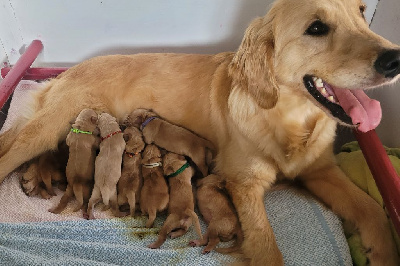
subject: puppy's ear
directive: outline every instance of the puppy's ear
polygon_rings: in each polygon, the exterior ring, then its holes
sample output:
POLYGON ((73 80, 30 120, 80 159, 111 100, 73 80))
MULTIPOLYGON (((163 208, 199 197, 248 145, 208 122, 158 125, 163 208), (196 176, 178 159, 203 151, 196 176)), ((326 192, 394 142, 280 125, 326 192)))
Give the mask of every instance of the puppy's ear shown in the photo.
POLYGON ((77 117, 73 118, 69 121, 69 123, 71 126, 75 123, 76 119, 76 118, 77 117))
POLYGON ((267 109, 273 108, 278 100, 279 94, 277 83, 274 76, 273 66, 274 50, 274 37, 272 23, 272 15, 265 18, 258 18, 253 21, 246 30, 245 35, 239 48, 229 66, 229 73, 233 80, 233 86, 238 86, 247 91, 257 103, 260 107, 267 109))
POLYGON ((97 124, 98 122, 98 116, 93 116, 95 115, 91 116, 90 121, 92 122, 90 123, 97 124))
POLYGON ((96 136, 100 136, 100 131, 98 127, 96 127, 93 131, 93 133, 92 134, 96 136))
POLYGON ((160 148, 160 152, 162 157, 164 157, 168 152, 168 151, 162 148, 160 148))
POLYGON ((125 133, 124 132, 123 137, 126 143, 127 142, 129 141, 129 140, 132 136, 133 135, 129 133, 125 133))

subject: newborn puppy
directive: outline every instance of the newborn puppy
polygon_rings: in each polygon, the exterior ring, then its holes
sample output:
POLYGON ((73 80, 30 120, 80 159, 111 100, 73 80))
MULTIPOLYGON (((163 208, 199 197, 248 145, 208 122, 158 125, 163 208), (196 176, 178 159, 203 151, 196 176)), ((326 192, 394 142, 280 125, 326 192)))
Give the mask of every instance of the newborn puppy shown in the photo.
POLYGON ((21 176, 20 183, 25 194, 31 196, 39 194, 43 199, 48 199, 55 195, 56 195, 53 189, 53 185, 58 185, 58 188, 65 191, 67 184, 65 170, 68 159, 68 147, 64 141, 58 145, 58 149, 54 151, 50 151, 43 154, 31 162, 26 172, 21 176))
POLYGON ((175 238, 181 236, 186 233, 190 226, 194 223, 197 234, 202 238, 200 225, 198 217, 194 211, 194 198, 192 190, 191 179, 194 174, 194 170, 186 160, 184 156, 169 152, 164 156, 163 165, 164 173, 169 180, 170 196, 170 200, 168 210, 169 214, 161 229, 157 241, 147 246, 150 248, 159 248, 165 241, 169 234, 171 238, 175 238))
POLYGON ((121 177, 118 182, 118 204, 121 208, 129 204, 130 212, 131 216, 135 215, 136 206, 139 202, 140 196, 140 190, 143 184, 143 178, 141 172, 141 152, 143 151, 145 144, 142 137, 140 130, 134 127, 128 127, 124 130, 123 134, 126 144, 125 151, 123 157, 123 165, 122 170, 121 177))
POLYGON ((70 200, 75 196, 79 204, 79 205, 74 211, 82 209, 86 217, 87 205, 93 185, 94 162, 99 141, 97 126, 98 116, 94 110, 90 109, 83 109, 73 123, 71 130, 67 136, 66 143, 69 147, 69 155, 66 170, 67 181, 68 183, 66 191, 57 206, 49 210, 50 212, 59 213, 64 210, 70 200))
POLYGON ((145 142, 148 144, 154 143, 160 147, 172 152, 185 155, 191 158, 205 177, 208 173, 208 165, 212 158, 211 150, 213 150, 213 146, 212 143, 181 127, 172 124, 158 117, 157 114, 149 110, 143 109, 136 109, 127 117, 124 123, 127 125, 132 125, 142 130, 145 142))
POLYGON ((199 210, 208 226, 206 234, 203 237, 203 239, 191 241, 190 246, 202 246, 207 245, 203 251, 203 254, 208 253, 213 250, 220 241, 226 242, 232 240, 236 235, 236 242, 233 247, 225 248, 219 248, 215 250, 222 253, 234 252, 239 250, 243 241, 243 235, 235 209, 225 193, 222 179, 216 175, 212 174, 197 181, 197 190, 196 194, 197 198, 197 203, 199 210))
POLYGON ((149 217, 145 227, 149 228, 152 227, 154 223, 156 217, 156 213, 162 211, 166 209, 169 201, 168 186, 165 180, 161 166, 162 166, 161 160, 161 154, 160 150, 156 145, 150 144, 145 147, 143 154, 142 164, 143 186, 141 191, 140 200, 140 204, 141 210, 143 214, 148 214, 149 217))
POLYGON ((123 135, 115 117, 114 117, 107 113, 103 113, 99 115, 98 122, 98 127, 100 131, 101 138, 101 142, 99 146, 100 150, 95 162, 95 182, 92 194, 89 201, 88 208, 89 219, 94 219, 93 210, 95 205, 101 200, 106 206, 110 206, 115 216, 120 216, 117 199, 117 184, 121 176, 121 169, 122 157, 126 144, 123 135))

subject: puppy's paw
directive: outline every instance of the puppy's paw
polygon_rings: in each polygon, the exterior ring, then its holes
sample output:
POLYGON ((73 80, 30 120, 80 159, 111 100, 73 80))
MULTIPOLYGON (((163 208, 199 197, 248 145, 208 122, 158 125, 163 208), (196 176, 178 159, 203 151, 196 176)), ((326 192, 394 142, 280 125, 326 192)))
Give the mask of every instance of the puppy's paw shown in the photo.
POLYGON ((196 247, 201 246, 200 241, 198 240, 193 240, 189 242, 189 245, 192 247, 196 247))
POLYGON ((37 170, 37 165, 36 163, 32 163, 24 174, 19 179, 21 187, 24 193, 29 196, 33 196, 39 194, 40 190, 40 184, 39 176, 37 170))
POLYGON ((155 242, 153 243, 149 245, 148 244, 148 248, 154 249, 158 249, 159 247, 159 245, 155 242))

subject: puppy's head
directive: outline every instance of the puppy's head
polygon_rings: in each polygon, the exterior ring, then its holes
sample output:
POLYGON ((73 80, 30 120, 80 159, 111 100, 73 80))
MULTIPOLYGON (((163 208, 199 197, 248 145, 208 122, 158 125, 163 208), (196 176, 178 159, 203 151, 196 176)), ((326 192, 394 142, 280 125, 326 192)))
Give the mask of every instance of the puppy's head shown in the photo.
POLYGON ((160 149, 155 145, 154 144, 150 144, 145 147, 142 156, 142 162, 143 164, 147 164, 158 163, 162 161, 160 149))
POLYGON ((125 150, 130 153, 137 153, 142 152, 145 146, 145 144, 143 140, 142 134, 140 130, 134 127, 128 127, 124 130, 123 135, 124 139, 126 143, 126 147, 125 150))
POLYGON ((187 162, 186 158, 182 155, 170 152, 168 152, 164 155, 163 160, 163 170, 165 175, 169 175, 175 172, 187 162))
POLYGON ((82 110, 74 121, 71 121, 72 125, 72 127, 80 130, 87 131, 93 131, 97 128, 98 120, 98 115, 94 110, 86 108, 82 110))
POLYGON ((123 124, 128 127, 133 126, 137 128, 141 128, 140 127, 145 120, 150 117, 155 117, 158 115, 151 110, 140 108, 138 109, 136 109, 127 116, 124 120, 123 124))
POLYGON ((197 180, 197 187, 208 186, 216 188, 220 190, 222 190, 225 188, 225 184, 223 179, 219 176, 214 174, 211 174, 203 178, 197 180))
POLYGON ((248 28, 243 41, 230 66, 230 72, 234 81, 243 78, 243 82, 237 81, 233 84, 240 84, 253 98, 257 104, 264 108, 272 108, 279 97, 279 93, 288 93, 306 98, 340 123, 351 126, 358 125, 359 130, 367 131, 376 127, 380 123, 381 113, 379 103, 368 98, 362 90, 376 87, 393 82, 398 78, 400 71, 400 47, 391 43, 370 30, 364 17, 365 5, 359 0, 332 0, 328 1, 312 0, 277 0, 265 17, 256 19, 248 28))

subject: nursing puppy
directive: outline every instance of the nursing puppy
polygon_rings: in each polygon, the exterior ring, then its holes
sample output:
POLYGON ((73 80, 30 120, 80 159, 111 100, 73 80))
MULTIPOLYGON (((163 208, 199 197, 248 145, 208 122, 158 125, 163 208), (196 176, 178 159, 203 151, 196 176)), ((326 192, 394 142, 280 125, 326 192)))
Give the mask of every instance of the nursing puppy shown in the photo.
POLYGON ((57 146, 68 134, 70 120, 86 107, 110 113, 121 121, 137 108, 151 109, 166 121, 184 128, 209 141, 215 146, 215 171, 226 180, 226 188, 236 209, 244 235, 242 250, 251 265, 283 265, 284 262, 266 213, 264 202, 264 192, 272 187, 278 177, 300 181, 308 191, 342 218, 357 228, 371 265, 400 265, 394 242, 385 212, 376 202, 349 180, 336 163, 332 148, 338 123, 365 132, 379 125, 381 114, 380 104, 370 98, 362 91, 396 82, 400 73, 400 46, 394 44, 371 31, 363 16, 365 5, 359 0, 277 0, 265 16, 256 18, 251 22, 237 51, 212 55, 194 54, 167 54, 163 53, 108 56, 93 58, 71 68, 48 83, 32 99, 33 112, 0 136, 0 181, 20 165, 57 146))
POLYGON ((169 201, 168 185, 167 184, 164 177, 162 167, 162 161, 160 149, 154 144, 150 144, 145 147, 143 154, 142 164, 143 186, 141 191, 140 200, 140 207, 143 214, 148 214, 148 220, 146 223, 146 227, 149 228, 153 226, 156 216, 157 212, 161 212, 167 208, 169 201))
POLYGON ((122 170, 121 177, 118 182, 118 205, 122 208, 126 205, 128 205, 130 210, 130 215, 133 216, 135 215, 136 205, 139 204, 141 188, 143 184, 143 179, 141 171, 141 163, 142 159, 141 154, 145 146, 143 139, 142 134, 140 130, 134 127, 127 127, 123 132, 123 136, 125 140, 126 144, 125 151, 123 157, 123 165, 122 170))
POLYGON ((213 145, 208 141, 181 127, 172 124, 162 119, 155 113, 149 110, 143 109, 136 109, 129 115, 125 121, 125 124, 134 126, 142 130, 145 142, 148 144, 154 144, 167 150, 178 154, 182 154, 190 157, 200 170, 205 177, 208 173, 208 165, 211 161, 213 145))
POLYGON ((170 196, 168 210, 168 216, 161 229, 157 240, 148 246, 150 248, 159 248, 165 241, 168 235, 172 238, 176 238, 185 234, 193 223, 195 226, 196 231, 201 240, 202 238, 201 229, 198 217, 194 210, 194 198, 192 190, 191 180, 194 174, 194 170, 186 160, 184 156, 169 152, 163 157, 163 165, 164 173, 169 182, 170 196))
POLYGON ((225 253, 237 251, 239 250, 243 241, 243 236, 237 216, 236 212, 232 204, 226 194, 223 179, 216 175, 212 174, 197 181, 197 186, 196 193, 197 205, 204 220, 208 225, 207 231, 202 239, 196 240, 190 242, 191 246, 206 246, 202 252, 203 254, 208 253, 214 249, 220 241, 226 242, 231 240, 236 237, 236 241, 232 247, 226 248, 220 248, 216 249, 218 252, 225 253))
POLYGON ((116 217, 122 215, 119 211, 117 197, 117 184, 121 176, 121 169, 122 157, 126 144, 119 126, 116 120, 116 118, 107 113, 101 113, 98 118, 98 127, 100 131, 101 141, 99 146, 100 150, 95 161, 95 181, 93 191, 88 204, 88 211, 89 219, 94 219, 93 209, 96 204, 101 201, 107 206, 109 206, 116 217))
POLYGON ((69 155, 68 148, 65 142, 61 142, 57 151, 50 151, 43 154, 31 162, 27 170, 20 178, 20 184, 25 194, 29 196, 40 195, 43 199, 48 199, 56 195, 52 186, 56 185, 61 190, 65 191, 67 184, 65 170, 69 155))
POLYGON ((57 206, 49 210, 50 212, 59 213, 65 209, 69 201, 75 196, 79 204, 74 211, 82 210, 85 217, 87 209, 87 205, 93 186, 94 163, 99 142, 97 127, 98 115, 93 109, 83 109, 74 122, 66 139, 66 143, 69 148, 69 155, 66 170, 66 175, 68 184, 65 192, 57 206))

